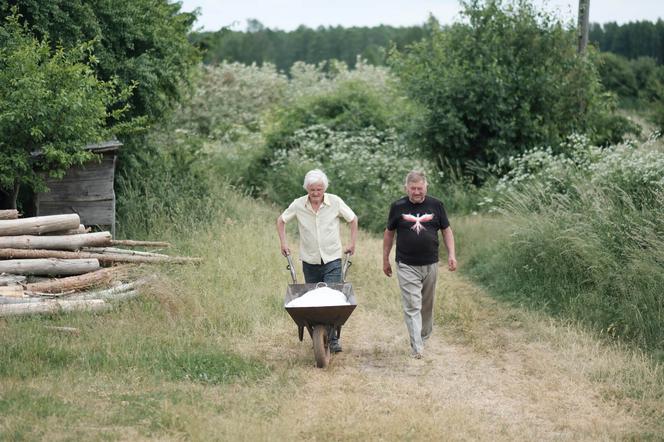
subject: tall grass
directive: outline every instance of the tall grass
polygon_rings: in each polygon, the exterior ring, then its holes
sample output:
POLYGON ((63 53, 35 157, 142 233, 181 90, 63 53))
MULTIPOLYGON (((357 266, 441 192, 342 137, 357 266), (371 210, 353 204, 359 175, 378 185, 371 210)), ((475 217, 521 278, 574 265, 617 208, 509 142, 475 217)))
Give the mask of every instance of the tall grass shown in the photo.
POLYGON ((509 196, 503 206, 503 216, 491 219, 491 234, 479 233, 475 224, 475 235, 462 236, 460 250, 466 249, 467 263, 475 277, 497 292, 514 300, 539 307, 555 314, 577 319, 612 337, 624 339, 656 352, 664 351, 664 330, 660 327, 664 320, 664 220, 662 213, 664 189, 642 189, 638 195, 628 194, 620 186, 608 184, 597 186, 579 183, 564 194, 553 194, 534 183, 509 196))

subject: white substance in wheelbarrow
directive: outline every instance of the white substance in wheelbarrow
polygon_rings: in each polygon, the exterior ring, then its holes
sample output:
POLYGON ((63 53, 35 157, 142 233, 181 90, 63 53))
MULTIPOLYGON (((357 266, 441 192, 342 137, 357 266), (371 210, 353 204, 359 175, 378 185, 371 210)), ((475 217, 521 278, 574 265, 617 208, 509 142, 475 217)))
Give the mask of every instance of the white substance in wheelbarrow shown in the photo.
POLYGON ((286 307, 313 307, 328 306, 347 305, 351 304, 347 300, 346 296, 340 291, 326 287, 321 287, 309 291, 299 297, 294 299, 287 304, 286 307))

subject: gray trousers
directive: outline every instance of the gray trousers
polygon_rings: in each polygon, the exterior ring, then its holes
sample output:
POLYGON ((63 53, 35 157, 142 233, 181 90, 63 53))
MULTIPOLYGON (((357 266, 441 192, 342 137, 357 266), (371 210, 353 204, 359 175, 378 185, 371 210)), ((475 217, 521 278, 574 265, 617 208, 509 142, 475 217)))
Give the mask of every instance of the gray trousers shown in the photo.
POLYGON ((433 327, 433 309, 438 268, 438 263, 422 266, 413 266, 397 262, 397 275, 401 291, 405 322, 409 333, 412 353, 421 353, 423 349, 423 342, 430 337, 433 327))

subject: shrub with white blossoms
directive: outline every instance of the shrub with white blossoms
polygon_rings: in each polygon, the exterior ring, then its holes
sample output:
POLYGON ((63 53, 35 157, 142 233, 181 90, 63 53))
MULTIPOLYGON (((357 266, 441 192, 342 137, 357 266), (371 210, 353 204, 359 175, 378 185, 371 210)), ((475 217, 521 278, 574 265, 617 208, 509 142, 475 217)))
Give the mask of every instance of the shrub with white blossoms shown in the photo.
POLYGON ((638 148, 625 144, 606 150, 600 160, 587 166, 590 181, 595 184, 605 184, 612 183, 627 191, 652 186, 658 186, 664 188, 664 150, 660 142, 658 150, 653 142, 649 142, 638 148))
POLYGON ((585 182, 597 186, 618 186, 624 191, 631 194, 649 186, 664 187, 664 144, 661 138, 654 137, 640 144, 632 141, 604 148, 590 145, 587 138, 578 135, 570 138, 563 148, 563 153, 555 154, 551 148, 534 148, 517 157, 510 157, 501 167, 508 167, 509 171, 501 177, 495 189, 499 195, 515 191, 536 183, 548 192, 564 193, 578 183, 585 182))
POLYGON ((351 70, 344 62, 333 60, 315 65, 309 64, 299 61, 294 63, 290 70, 290 80, 288 90, 288 100, 292 101, 302 97, 330 93, 337 89, 340 84, 355 81, 361 81, 366 87, 378 92, 385 93, 391 91, 390 82, 395 81, 388 67, 371 65, 358 57, 355 68, 351 70))
POLYGON ((289 80, 284 74, 278 72, 273 64, 266 63, 261 66, 224 62, 217 66, 202 66, 196 88, 192 98, 177 111, 176 120, 181 129, 192 131, 213 139, 235 138, 240 134, 259 131, 265 114, 276 105, 283 104, 286 98, 289 80))
POLYGON ((278 71, 275 65, 266 62, 263 66, 224 62, 216 66, 201 66, 196 89, 188 102, 181 106, 176 115, 176 123, 181 129, 198 133, 213 139, 233 139, 244 133, 260 131, 265 115, 277 106, 287 106, 302 97, 327 93, 334 91, 343 83, 350 81, 361 81, 365 86, 383 94, 389 94, 388 82, 392 80, 388 68, 369 65, 359 58, 355 69, 350 70, 344 62, 334 61, 313 65, 297 61, 292 67, 290 80, 284 73, 278 71))

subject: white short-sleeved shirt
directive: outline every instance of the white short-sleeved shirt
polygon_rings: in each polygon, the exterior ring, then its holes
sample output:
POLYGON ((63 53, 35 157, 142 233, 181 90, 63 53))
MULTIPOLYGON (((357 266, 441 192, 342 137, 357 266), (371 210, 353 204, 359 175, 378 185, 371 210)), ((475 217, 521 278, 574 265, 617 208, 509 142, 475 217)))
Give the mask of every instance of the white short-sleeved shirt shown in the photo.
POLYGON ((308 195, 295 199, 281 215, 282 220, 287 223, 294 218, 297 218, 300 237, 300 256, 302 261, 312 264, 326 263, 341 258, 342 248, 339 230, 339 219, 343 218, 346 222, 351 222, 356 216, 349 206, 338 196, 331 194, 325 193, 323 200, 318 212, 314 212, 308 199, 308 195))

